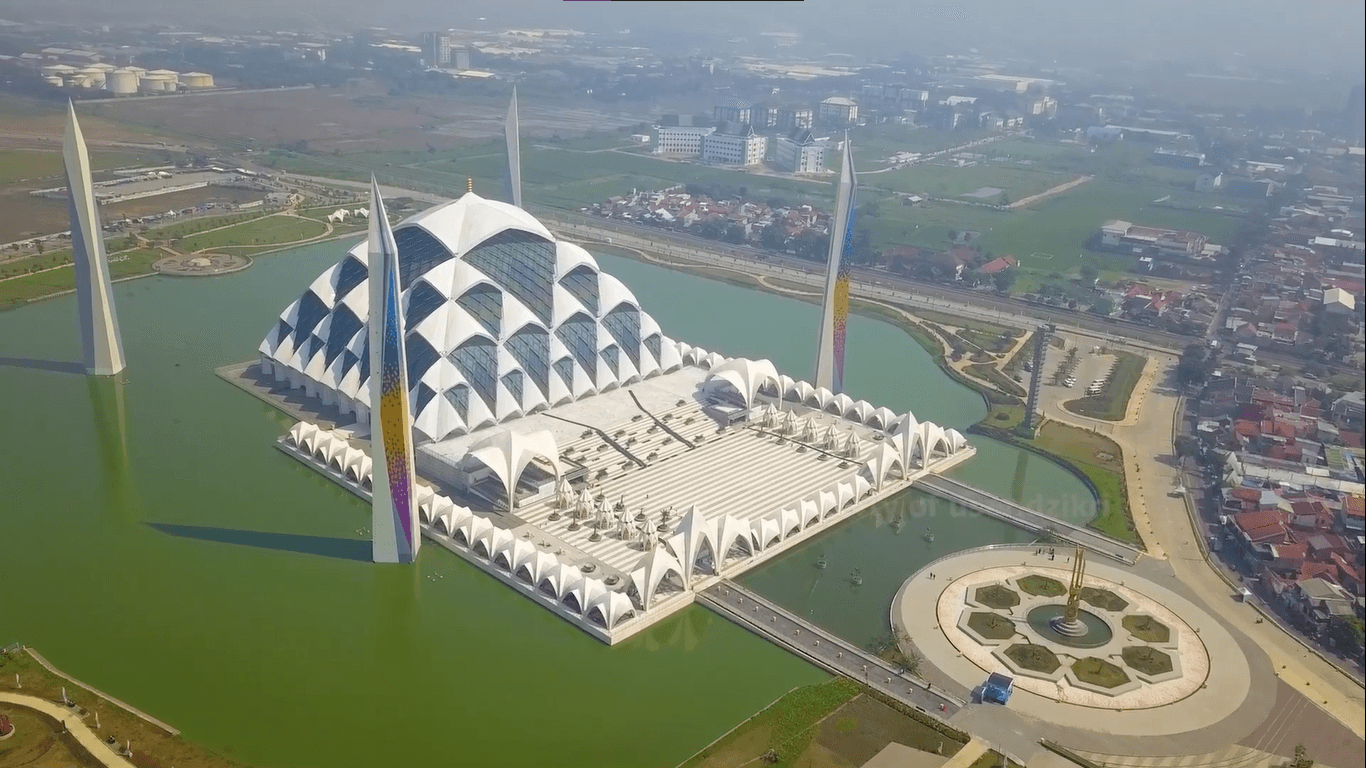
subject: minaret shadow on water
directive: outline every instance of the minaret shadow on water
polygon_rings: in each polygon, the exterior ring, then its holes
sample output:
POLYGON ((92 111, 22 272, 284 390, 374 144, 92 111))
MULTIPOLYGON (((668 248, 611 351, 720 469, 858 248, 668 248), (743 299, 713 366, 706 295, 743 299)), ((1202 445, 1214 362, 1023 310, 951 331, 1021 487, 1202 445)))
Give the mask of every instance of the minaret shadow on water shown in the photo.
POLYGON ((91 405, 98 447, 104 474, 104 498, 108 500, 112 519, 128 523, 136 522, 137 518, 134 501, 126 399, 126 373, 109 376, 87 378, 87 387, 91 405))

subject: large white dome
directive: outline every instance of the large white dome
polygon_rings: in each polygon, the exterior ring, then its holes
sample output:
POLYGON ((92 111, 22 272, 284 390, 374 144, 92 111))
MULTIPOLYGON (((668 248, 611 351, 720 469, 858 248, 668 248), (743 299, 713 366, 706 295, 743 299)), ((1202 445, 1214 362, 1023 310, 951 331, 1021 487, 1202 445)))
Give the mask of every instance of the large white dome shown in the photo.
MULTIPOLYGON (((678 350, 620 281, 600 271, 593 257, 580 247, 557 239, 536 219, 518 208, 471 194, 415 215, 396 226, 411 401, 416 439, 441 440, 674 369, 682 363, 678 350)), ((363 241, 320 277, 282 315, 259 348, 263 371, 364 420, 368 418, 369 388, 367 249, 363 241)))

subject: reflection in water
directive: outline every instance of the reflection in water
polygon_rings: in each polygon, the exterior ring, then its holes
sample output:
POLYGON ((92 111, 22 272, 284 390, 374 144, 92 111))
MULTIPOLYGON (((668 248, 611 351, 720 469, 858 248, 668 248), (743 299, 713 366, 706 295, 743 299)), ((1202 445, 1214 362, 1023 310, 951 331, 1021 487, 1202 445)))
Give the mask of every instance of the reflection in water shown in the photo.
POLYGON ((126 401, 126 371, 107 377, 87 376, 87 382, 99 452, 104 469, 105 497, 111 510, 116 512, 115 518, 124 522, 134 522, 136 518, 133 496, 126 401))
POLYGON ((653 652, 680 646, 684 652, 694 651, 700 644, 708 628, 718 617, 713 612, 698 605, 694 605, 681 611, 673 617, 651 627, 636 638, 626 641, 626 646, 653 652))
MULTIPOLYGON (((377 594, 373 600, 376 644, 374 652, 384 654, 395 653, 412 654, 419 623, 419 602, 424 569, 419 565, 372 565, 366 567, 372 576, 372 585, 377 594)), ((371 560, 371 542, 357 541, 364 547, 364 561, 371 560)), ((428 584, 428 589, 439 590, 444 584, 428 584)))

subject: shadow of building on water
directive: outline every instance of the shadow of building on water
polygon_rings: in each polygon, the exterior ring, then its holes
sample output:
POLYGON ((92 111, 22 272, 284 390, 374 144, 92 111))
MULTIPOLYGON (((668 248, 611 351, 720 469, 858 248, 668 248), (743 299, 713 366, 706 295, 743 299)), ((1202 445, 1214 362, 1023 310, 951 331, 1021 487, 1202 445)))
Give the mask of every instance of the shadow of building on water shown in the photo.
POLYGON ((148 526, 160 532, 179 537, 221 543, 366 562, 370 562, 372 558, 372 546, 370 541, 319 536, 222 528, 207 526, 149 522, 148 526))

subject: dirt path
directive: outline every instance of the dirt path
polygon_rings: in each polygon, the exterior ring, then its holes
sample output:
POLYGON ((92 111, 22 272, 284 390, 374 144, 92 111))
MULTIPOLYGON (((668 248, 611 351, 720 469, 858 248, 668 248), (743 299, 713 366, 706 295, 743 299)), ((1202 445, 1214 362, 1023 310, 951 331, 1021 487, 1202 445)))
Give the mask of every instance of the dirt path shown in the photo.
POLYGON ((1043 192, 1020 199, 1007 206, 1009 210, 1016 210, 1047 198, 1061 194, 1093 180, 1094 176, 1082 176, 1068 182, 1049 189, 1043 192))

